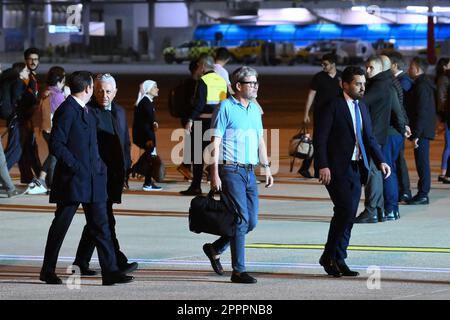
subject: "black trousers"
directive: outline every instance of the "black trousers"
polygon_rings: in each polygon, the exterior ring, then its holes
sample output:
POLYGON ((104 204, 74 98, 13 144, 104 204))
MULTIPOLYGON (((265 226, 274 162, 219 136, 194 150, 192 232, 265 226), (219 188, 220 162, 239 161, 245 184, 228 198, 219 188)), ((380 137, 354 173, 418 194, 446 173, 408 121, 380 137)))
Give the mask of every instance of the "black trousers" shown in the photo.
MULTIPOLYGON (((88 229, 91 236, 98 251, 99 260, 103 275, 107 275, 118 271, 117 263, 106 211, 106 202, 100 203, 82 203, 83 208, 85 215, 88 229)), ((55 213, 55 217, 50 227, 45 250, 44 260, 41 273, 54 273, 55 271, 59 252, 66 234, 80 203, 68 203, 63 204, 57 204, 57 209, 55 213)))
MULTIPOLYGON (((75 260, 73 264, 80 266, 82 268, 88 268, 92 256, 95 248, 95 243, 93 238, 89 230, 88 225, 85 225, 79 244, 77 251, 75 260)), ((116 257, 119 269, 127 264, 128 260, 127 258, 120 250, 119 242, 118 242, 115 229, 116 221, 114 217, 113 210, 113 202, 107 202, 107 213, 110 231, 116 257)))
POLYGON ((331 174, 331 181, 327 188, 332 201, 334 205, 334 214, 330 224, 327 242, 325 248, 324 255, 336 260, 345 260, 347 257, 347 249, 350 240, 352 227, 356 216, 361 195, 361 183, 360 166, 363 165, 361 161, 357 162, 352 161, 345 176, 341 177, 334 177, 331 174))
POLYGON ((403 143, 403 147, 400 150, 399 156, 396 162, 397 171, 397 175, 399 188, 399 196, 406 194, 409 196, 411 196, 410 180, 409 176, 408 169, 404 154, 404 149, 405 147, 403 143))
POLYGON ((201 121, 195 121, 191 137, 192 141, 192 148, 191 148, 193 164, 193 179, 191 184, 191 188, 197 189, 201 188, 201 183, 203 172, 204 165, 203 152, 210 143, 210 139, 203 141, 204 134, 210 128, 211 124, 211 118, 201 119, 201 121), (197 125, 201 122, 201 128, 197 125), (199 153, 201 149, 201 154, 199 153))

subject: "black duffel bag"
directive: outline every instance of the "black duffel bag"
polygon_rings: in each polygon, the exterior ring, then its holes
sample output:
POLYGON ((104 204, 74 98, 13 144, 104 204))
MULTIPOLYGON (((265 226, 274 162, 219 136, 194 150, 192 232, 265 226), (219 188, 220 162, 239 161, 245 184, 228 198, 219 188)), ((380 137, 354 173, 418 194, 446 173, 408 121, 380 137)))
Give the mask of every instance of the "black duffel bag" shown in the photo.
POLYGON ((215 235, 233 237, 235 234, 236 224, 242 223, 242 220, 247 221, 237 209, 230 197, 224 192, 221 193, 221 200, 214 199, 214 192, 212 189, 207 196, 199 195, 191 200, 189 212, 189 230, 195 233, 200 233, 202 232, 215 235))

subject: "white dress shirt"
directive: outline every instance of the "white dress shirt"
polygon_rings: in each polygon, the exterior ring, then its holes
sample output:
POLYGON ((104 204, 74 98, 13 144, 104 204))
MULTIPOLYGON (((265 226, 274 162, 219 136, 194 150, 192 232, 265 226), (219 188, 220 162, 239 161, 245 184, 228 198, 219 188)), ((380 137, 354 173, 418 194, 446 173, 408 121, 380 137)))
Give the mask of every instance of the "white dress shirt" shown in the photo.
MULTIPOLYGON (((351 115, 356 141, 353 153, 352 158, 353 161, 360 160, 361 156, 358 139, 358 135, 356 133, 356 121, 355 110, 354 99, 353 99, 344 92, 344 96, 351 115)), ((362 117, 360 111, 359 112, 359 119, 361 119, 361 131, 363 127, 362 117)), ((359 106, 359 102, 358 100, 358 104, 359 106)))

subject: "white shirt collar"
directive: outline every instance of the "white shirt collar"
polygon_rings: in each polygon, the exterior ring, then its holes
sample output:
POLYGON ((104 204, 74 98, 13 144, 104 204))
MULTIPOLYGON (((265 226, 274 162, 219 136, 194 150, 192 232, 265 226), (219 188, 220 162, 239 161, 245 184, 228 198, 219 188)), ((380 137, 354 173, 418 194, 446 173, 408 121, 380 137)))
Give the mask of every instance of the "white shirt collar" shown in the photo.
POLYGON ((83 108, 85 108, 85 106, 86 104, 78 98, 72 95, 71 95, 78 104, 83 108))
POLYGON ((405 71, 401 70, 397 72, 397 74, 396 72, 394 76, 396 77, 405 71))

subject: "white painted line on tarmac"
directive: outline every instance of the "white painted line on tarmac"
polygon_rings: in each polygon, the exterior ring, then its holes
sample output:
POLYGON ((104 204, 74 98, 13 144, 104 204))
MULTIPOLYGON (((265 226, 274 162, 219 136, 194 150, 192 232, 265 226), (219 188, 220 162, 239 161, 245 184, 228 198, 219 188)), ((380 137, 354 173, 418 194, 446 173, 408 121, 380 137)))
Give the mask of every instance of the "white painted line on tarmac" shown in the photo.
MULTIPOLYGON (((181 260, 157 259, 131 258, 130 261, 137 262, 141 264, 148 265, 181 266, 190 266, 194 265, 203 266, 210 266, 210 261, 194 260, 181 260)), ((247 267, 260 268, 274 268, 297 269, 322 269, 322 267, 318 264, 279 262, 247 262, 247 267)), ((389 266, 378 266, 381 271, 406 272, 427 273, 450 273, 450 268, 422 267, 389 266)), ((34 261, 43 261, 43 256, 21 255, 0 255, 0 265, 2 261, 15 261, 19 262, 34 261)), ((359 270, 367 270, 370 266, 358 265, 349 265, 352 269, 359 270)), ((73 262, 75 258, 73 257, 59 257, 58 262, 73 262)), ((231 266, 230 262, 222 261, 223 265, 231 266)), ((93 257, 92 262, 98 263, 98 259, 93 257)))

